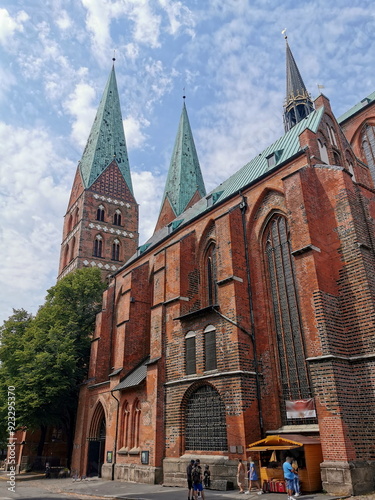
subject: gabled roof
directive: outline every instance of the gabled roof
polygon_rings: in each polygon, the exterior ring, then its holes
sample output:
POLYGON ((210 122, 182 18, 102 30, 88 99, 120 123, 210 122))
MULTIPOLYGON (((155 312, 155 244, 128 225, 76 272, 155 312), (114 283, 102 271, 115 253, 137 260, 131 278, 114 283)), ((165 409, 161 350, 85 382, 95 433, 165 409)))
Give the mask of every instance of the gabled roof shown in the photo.
POLYGON ((117 85, 114 66, 113 66, 110 74, 101 100, 95 118, 88 140, 79 165, 85 188, 89 188, 105 169, 110 165, 113 160, 116 160, 119 168, 130 191, 133 193, 132 183, 130 173, 127 150, 117 85))
MULTIPOLYGON (((275 169, 298 153, 302 151, 300 144, 299 136, 304 130, 309 129, 316 134, 324 112, 324 106, 306 116, 307 117, 297 124, 276 141, 225 181, 218 186, 205 197, 200 200, 187 210, 175 218, 180 223, 175 227, 179 229, 190 222, 193 219, 211 209, 211 206, 223 201, 269 172, 275 169), (271 169, 267 159, 275 154, 275 164, 271 169), (209 197, 212 197, 212 204, 207 203, 209 197)), ((148 251, 171 233, 172 225, 168 227, 164 227, 155 233, 142 247, 145 254, 148 251)), ((126 266, 135 259, 141 252, 137 252, 125 265, 126 266)))
POLYGON ((184 211, 195 194, 198 191, 201 197, 205 196, 206 192, 198 158, 185 104, 184 102, 169 169, 165 188, 161 204, 162 208, 166 197, 167 197, 176 216, 180 215, 184 211))
POLYGON ((338 123, 340 124, 358 112, 371 103, 375 101, 375 91, 363 99, 361 101, 351 108, 337 119, 338 123))

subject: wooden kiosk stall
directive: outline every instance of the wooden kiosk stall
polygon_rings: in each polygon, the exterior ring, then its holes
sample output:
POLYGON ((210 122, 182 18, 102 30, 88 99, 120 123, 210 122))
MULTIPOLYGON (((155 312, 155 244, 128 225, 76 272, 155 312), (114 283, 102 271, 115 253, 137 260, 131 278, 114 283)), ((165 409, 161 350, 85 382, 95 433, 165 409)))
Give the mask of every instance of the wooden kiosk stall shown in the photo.
POLYGON ((282 466, 287 455, 296 459, 298 464, 298 474, 302 491, 307 493, 320 491, 322 488, 320 469, 320 464, 323 460, 320 440, 320 436, 307 436, 300 434, 286 434, 282 436, 278 435, 270 435, 263 439, 253 443, 248 446, 247 451, 248 455, 252 457, 255 463, 254 457, 259 456, 259 476, 262 488, 270 491, 281 492, 286 491, 284 481, 283 470, 282 466))

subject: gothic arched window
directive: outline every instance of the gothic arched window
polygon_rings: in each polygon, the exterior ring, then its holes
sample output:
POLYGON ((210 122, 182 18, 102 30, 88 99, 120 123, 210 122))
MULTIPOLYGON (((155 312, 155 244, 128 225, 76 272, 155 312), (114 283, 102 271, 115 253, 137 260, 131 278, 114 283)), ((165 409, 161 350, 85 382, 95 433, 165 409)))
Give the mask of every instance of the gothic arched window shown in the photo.
POLYGON ((361 138, 362 147, 366 162, 370 170, 372 177, 375 183, 375 126, 366 125, 363 130, 361 138))
POLYGON ((137 400, 134 404, 133 410, 132 427, 132 448, 138 448, 139 446, 140 421, 141 409, 140 402, 137 400))
POLYGON ((114 240, 112 247, 112 260, 119 261, 120 259, 120 244, 118 240, 114 240))
POLYGON ((194 331, 189 331, 185 336, 185 369, 187 375, 196 373, 196 335, 194 331))
POLYGON ((104 220, 104 207, 101 205, 100 205, 97 210, 97 215, 96 219, 103 222, 104 220))
POLYGON ((205 328, 204 333, 204 341, 205 363, 205 371, 213 370, 217 368, 216 345, 216 328, 212 325, 210 325, 205 328))
POLYGON ((216 261, 216 247, 214 243, 211 243, 208 248, 205 255, 204 269, 205 273, 205 281, 204 279, 206 293, 205 302, 207 306, 211 305, 215 305, 217 301, 217 284, 216 261))
POLYGON ((103 249, 103 239, 101 235, 97 235, 94 241, 94 243, 93 256, 98 257, 102 257, 103 249))
POLYGON ((120 210, 117 209, 115 212, 113 222, 114 226, 115 225, 121 226, 121 214, 120 210))
POLYGON ((311 397, 309 378, 306 364, 299 310, 298 297, 295 281, 294 270, 290 246, 289 233, 286 219, 282 216, 278 215, 271 220, 266 230, 266 254, 268 265, 274 322, 275 336, 277 340, 278 356, 280 367, 283 399, 282 404, 285 419, 285 400, 293 400, 311 397))
POLYGON ((227 451, 227 435, 225 405, 216 389, 208 385, 204 385, 196 390, 190 397, 187 403, 185 414, 185 450, 204 451, 227 451))
POLYGON ((127 447, 129 446, 130 422, 130 415, 129 406, 128 402, 125 402, 123 412, 123 427, 122 438, 123 436, 122 442, 122 446, 126 448, 127 447))
POLYGON ((318 144, 319 148, 320 158, 324 163, 329 164, 329 161, 327 149, 326 145, 323 143, 321 139, 318 139, 318 144))

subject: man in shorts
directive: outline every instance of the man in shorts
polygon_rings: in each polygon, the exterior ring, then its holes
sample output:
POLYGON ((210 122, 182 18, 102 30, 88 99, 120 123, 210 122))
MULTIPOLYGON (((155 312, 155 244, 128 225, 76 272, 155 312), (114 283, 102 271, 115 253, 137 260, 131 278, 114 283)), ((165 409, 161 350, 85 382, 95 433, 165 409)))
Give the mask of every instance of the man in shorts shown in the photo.
POLYGON ((291 464, 292 460, 292 457, 288 456, 286 456, 285 461, 283 464, 284 480, 285 478, 286 488, 287 490, 288 500, 294 500, 296 499, 292 496, 293 494, 293 489, 294 485, 295 473, 293 468, 291 464))
POLYGON ((194 466, 193 465, 192 474, 192 479, 193 483, 194 495, 195 500, 198 500, 199 491, 202 500, 205 500, 202 482, 203 478, 202 470, 200 465, 200 461, 201 460, 197 459, 194 466))

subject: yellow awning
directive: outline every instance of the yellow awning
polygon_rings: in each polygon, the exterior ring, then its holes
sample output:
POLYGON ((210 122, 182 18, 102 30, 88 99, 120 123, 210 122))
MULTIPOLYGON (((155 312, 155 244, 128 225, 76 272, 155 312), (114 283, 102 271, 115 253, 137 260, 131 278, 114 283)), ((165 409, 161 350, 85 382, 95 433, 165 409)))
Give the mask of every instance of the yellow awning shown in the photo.
POLYGON ((297 448, 303 446, 303 443, 284 438, 278 435, 271 435, 259 441, 253 443, 248 445, 247 451, 256 451, 279 450, 285 450, 297 448))

